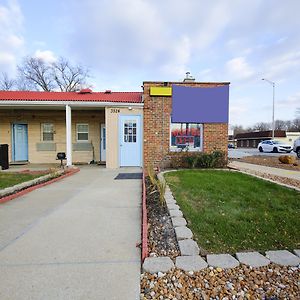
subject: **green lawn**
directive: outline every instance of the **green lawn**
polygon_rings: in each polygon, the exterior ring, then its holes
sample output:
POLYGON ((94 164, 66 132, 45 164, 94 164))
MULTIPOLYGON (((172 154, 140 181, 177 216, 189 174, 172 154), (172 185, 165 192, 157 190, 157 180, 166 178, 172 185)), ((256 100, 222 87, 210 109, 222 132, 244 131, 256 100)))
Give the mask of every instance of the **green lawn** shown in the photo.
POLYGON ((227 252, 232 253, 242 250, 255 250, 260 251, 276 249, 300 249, 300 193, 260 179, 236 172, 232 172, 212 170, 184 170, 165 174, 166 179, 177 200, 200 247, 211 253, 222 253, 227 252))
POLYGON ((0 176, 0 189, 3 189, 7 187, 10 187, 17 184, 28 181, 41 176, 46 175, 44 174, 33 174, 35 175, 30 174, 26 174, 8 173, 2 173, 1 171, 0 176))

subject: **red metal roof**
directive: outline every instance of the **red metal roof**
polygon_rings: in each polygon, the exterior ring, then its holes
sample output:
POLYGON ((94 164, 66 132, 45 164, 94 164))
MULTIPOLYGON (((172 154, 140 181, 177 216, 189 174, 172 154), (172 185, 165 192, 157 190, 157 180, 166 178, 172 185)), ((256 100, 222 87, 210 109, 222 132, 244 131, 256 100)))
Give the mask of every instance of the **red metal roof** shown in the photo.
POLYGON ((81 93, 75 92, 50 92, 28 91, 0 91, 0 101, 75 101, 98 102, 114 102, 137 103, 142 103, 142 92, 113 92, 109 93, 101 92, 81 93))

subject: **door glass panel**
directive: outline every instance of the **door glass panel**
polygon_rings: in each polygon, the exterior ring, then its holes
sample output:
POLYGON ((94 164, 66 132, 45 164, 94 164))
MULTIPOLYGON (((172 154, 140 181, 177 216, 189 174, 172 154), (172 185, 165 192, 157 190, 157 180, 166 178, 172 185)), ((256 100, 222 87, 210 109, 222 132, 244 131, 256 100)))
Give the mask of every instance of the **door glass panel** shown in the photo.
POLYGON ((102 147, 104 151, 106 148, 106 129, 104 126, 102 129, 102 147))
POLYGON ((126 120, 124 123, 124 136, 123 138, 124 142, 129 143, 136 143, 136 121, 134 120, 126 120))

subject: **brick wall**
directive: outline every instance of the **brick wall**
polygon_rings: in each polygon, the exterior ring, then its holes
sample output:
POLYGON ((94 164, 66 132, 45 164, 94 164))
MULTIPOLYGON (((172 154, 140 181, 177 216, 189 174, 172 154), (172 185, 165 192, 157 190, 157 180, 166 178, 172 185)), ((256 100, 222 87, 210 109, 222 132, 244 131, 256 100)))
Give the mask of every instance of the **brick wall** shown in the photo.
MULTIPOLYGON (((170 125, 172 105, 172 97, 150 96, 150 87, 155 86, 172 86, 172 84, 179 84, 184 86, 213 87, 220 86, 229 83, 218 83, 176 82, 143 82, 144 90, 144 165, 146 169, 149 166, 164 168, 170 166, 170 157, 178 154, 169 151, 170 145, 170 125)), ((208 153, 214 150, 221 150, 227 153, 228 133, 228 123, 219 123, 209 124, 205 123, 203 127, 203 151, 208 153)))

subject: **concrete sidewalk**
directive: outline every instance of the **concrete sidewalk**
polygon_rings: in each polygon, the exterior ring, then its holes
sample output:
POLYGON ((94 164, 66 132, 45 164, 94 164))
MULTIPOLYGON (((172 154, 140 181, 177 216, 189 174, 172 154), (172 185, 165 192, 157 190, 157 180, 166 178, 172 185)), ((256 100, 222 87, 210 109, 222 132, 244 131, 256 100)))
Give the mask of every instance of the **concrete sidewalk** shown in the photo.
POLYGON ((228 164, 229 167, 236 168, 242 171, 246 171, 248 170, 277 176, 289 178, 297 180, 300 180, 300 172, 298 171, 289 170, 264 166, 260 165, 253 164, 237 161, 233 161, 228 164))
POLYGON ((0 205, 0 269, 0 299, 129 299, 139 299, 140 269, 140 250, 135 245, 140 242, 140 222, 141 180, 113 180, 119 172, 140 172, 140 169, 131 169, 109 170, 90 166, 82 168, 80 172, 75 175, 58 182, 34 191, 20 198, 4 204, 0 205))

